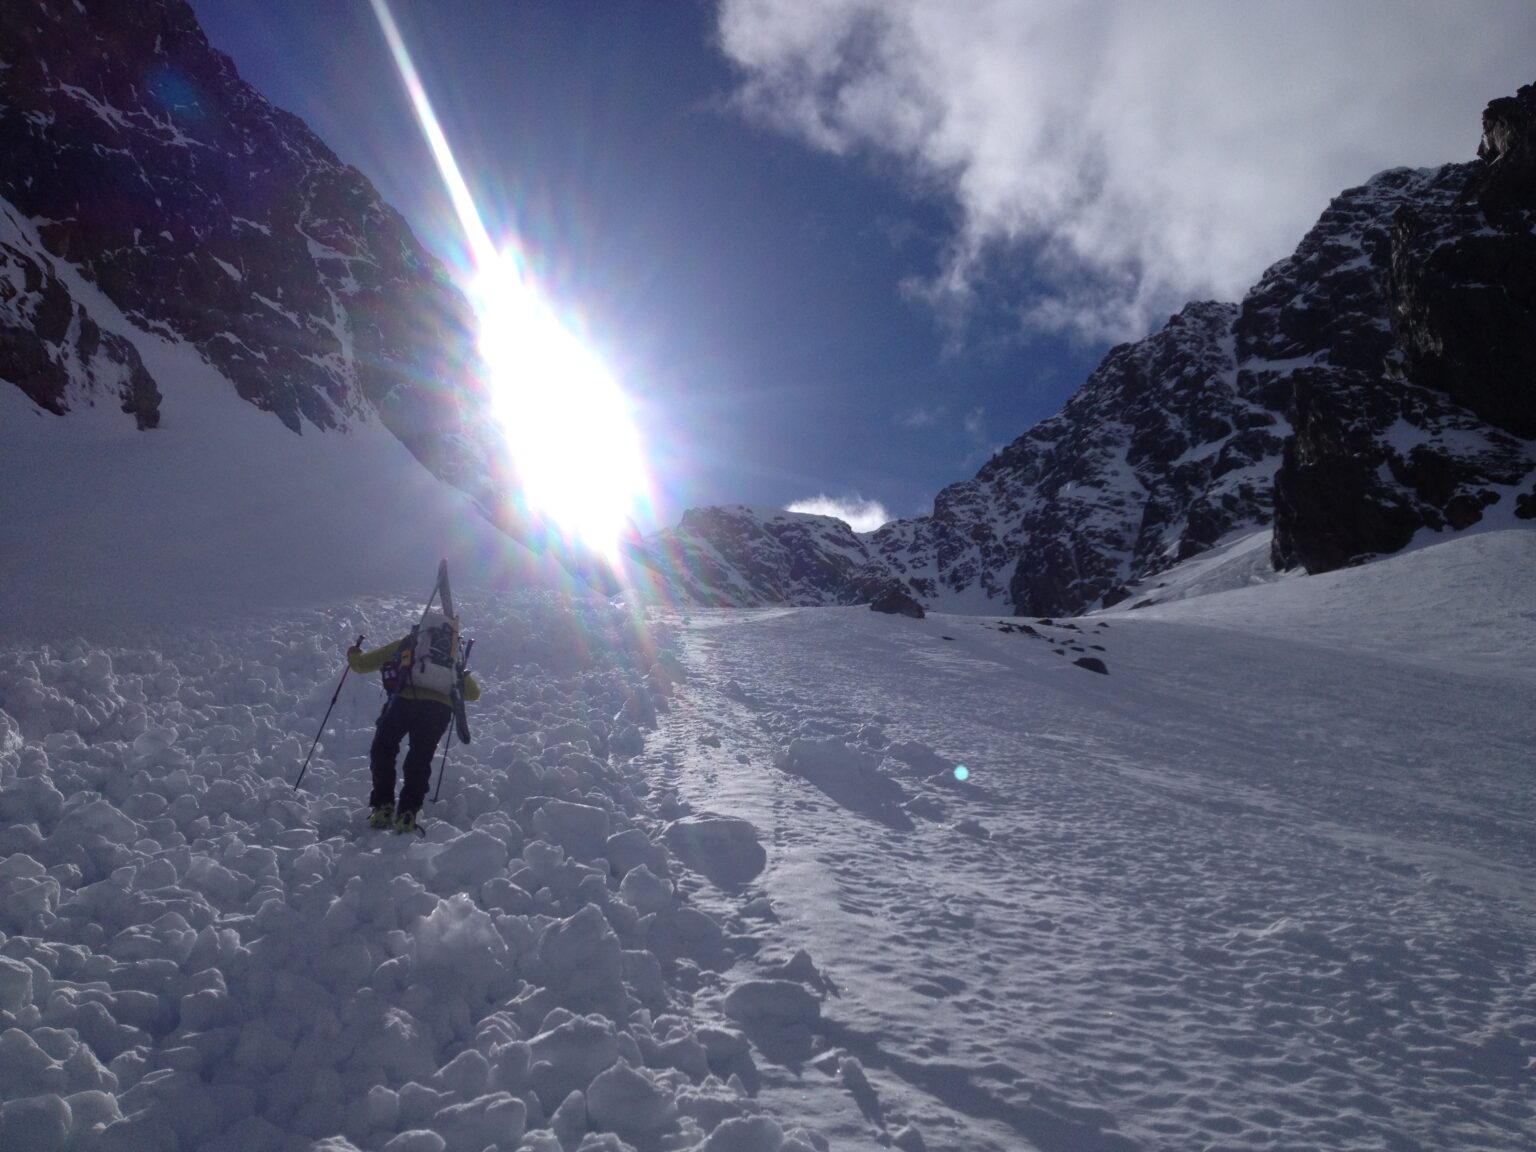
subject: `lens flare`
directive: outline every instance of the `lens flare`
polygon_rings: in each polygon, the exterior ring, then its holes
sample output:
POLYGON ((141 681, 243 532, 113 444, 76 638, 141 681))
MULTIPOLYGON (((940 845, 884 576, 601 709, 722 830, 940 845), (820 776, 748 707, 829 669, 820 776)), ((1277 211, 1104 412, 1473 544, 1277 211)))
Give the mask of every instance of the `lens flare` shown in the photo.
POLYGON ((956 781, 964 782, 968 780, 970 773, 968 768, 963 765, 959 765, 954 768, 953 774, 956 781))
POLYGON ((476 270, 469 293, 479 318, 481 354, 490 372, 493 405, 523 489, 523 502, 589 548, 613 559, 632 515, 649 495, 649 484, 642 451, 628 399, 597 356, 548 305, 526 275, 516 245, 500 250, 486 227, 385 0, 370 1, 462 229, 476 270))
POLYGON ((523 481, 525 501, 593 549, 613 558, 635 502, 648 488, 643 457, 627 399, 598 357, 550 309, 522 278, 514 253, 507 253, 479 274, 473 292, 482 321, 480 348, 492 376, 494 409, 523 481))

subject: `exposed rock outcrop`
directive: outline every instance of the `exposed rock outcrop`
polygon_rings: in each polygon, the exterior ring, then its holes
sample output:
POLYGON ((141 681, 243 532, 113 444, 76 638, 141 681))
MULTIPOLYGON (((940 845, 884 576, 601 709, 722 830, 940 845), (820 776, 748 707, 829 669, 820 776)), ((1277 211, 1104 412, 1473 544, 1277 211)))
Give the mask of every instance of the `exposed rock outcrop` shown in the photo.
POLYGON ((889 587, 873 599, 870 604, 871 610, 890 615, 901 615, 916 619, 924 619, 925 611, 917 601, 898 587, 889 587))
POLYGON ((0 209, 0 379, 13 381, 39 407, 59 415, 103 401, 131 416, 140 430, 158 426, 162 396, 134 346, 116 334, 105 332, 59 277, 53 261, 38 245, 28 229, 7 210, 0 209))
POLYGON ((1422 529, 1462 529, 1476 523, 1536 466, 1531 439, 1536 436, 1536 185, 1530 170, 1536 142, 1536 87, 1527 86, 1514 98, 1492 102, 1485 114, 1481 161, 1421 172, 1391 171, 1337 199, 1297 255, 1334 236, 1346 236, 1360 245, 1359 274, 1333 303, 1357 314, 1362 341, 1301 349, 1318 363, 1295 377, 1295 435, 1276 480, 1275 563, 1320 572, 1402 548, 1422 529))

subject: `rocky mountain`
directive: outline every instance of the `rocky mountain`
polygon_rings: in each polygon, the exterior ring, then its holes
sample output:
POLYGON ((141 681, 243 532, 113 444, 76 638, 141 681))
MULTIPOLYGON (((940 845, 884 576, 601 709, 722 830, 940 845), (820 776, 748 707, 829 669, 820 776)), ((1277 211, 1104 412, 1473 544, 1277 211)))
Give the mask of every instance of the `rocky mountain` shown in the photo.
POLYGON ((211 48, 184 0, 126 3, 37 0, 0 5, 0 375, 49 412, 62 413, 100 401, 119 407, 146 431, 161 422, 162 392, 131 346, 106 320, 189 343, 249 401, 297 432, 342 430, 362 420, 380 419, 436 474, 490 501, 500 449, 480 429, 488 429, 470 306, 362 173, 340 161, 300 120, 273 107, 239 77, 229 58, 211 48))
POLYGON ((832 517, 741 506, 718 506, 688 510, 677 527, 658 536, 662 547, 649 550, 656 563, 686 599, 704 604, 738 605, 780 604, 825 605, 866 600, 890 578, 878 569, 869 545, 844 522, 832 517), (866 587, 860 575, 873 571, 873 582, 866 587))
POLYGON ((859 603, 892 586, 909 592, 927 608, 1043 616, 1073 613, 1123 600, 1130 586, 1235 536, 1272 526, 1274 566, 1322 572, 1403 548, 1420 530, 1463 530, 1497 505, 1536 518, 1536 85, 1487 108, 1477 161, 1428 170, 1393 169, 1337 196, 1292 256, 1271 267, 1240 304, 1193 302, 1146 339, 1114 348, 1063 409, 998 452, 973 478, 942 490, 928 516, 893 522, 863 537, 823 518, 729 508, 694 510, 652 550, 681 592, 696 599, 722 603, 859 603))

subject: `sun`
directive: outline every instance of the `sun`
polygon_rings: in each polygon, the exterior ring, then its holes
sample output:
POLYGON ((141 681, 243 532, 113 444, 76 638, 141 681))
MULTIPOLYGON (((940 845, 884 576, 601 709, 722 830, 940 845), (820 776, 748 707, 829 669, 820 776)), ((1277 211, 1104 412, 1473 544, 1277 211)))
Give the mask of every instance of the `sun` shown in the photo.
POLYGON ((634 513, 648 497, 647 473, 629 401, 597 355, 554 313, 522 272, 517 248, 499 249, 480 214, 386 0, 371 0, 371 4, 463 232, 475 273, 471 291, 479 321, 481 354, 490 372, 493 406, 521 482, 523 500, 569 538, 613 560, 634 513))
POLYGON ((523 495, 529 506, 555 523, 567 536, 610 558, 647 489, 646 468, 630 402, 602 361, 522 276, 515 251, 506 251, 479 271, 473 293, 480 323, 480 350, 490 374, 494 410, 523 485, 523 495))

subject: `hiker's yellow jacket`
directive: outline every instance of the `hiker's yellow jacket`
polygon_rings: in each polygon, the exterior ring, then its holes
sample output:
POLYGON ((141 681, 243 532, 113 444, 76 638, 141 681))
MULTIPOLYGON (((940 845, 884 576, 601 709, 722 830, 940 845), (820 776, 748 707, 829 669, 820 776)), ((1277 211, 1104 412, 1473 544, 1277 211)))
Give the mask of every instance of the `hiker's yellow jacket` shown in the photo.
MULTIPOLYGON (((405 641, 401 639, 366 653, 350 648, 347 655, 349 667, 356 672, 365 674, 380 671, 405 641)), ((447 695, 429 690, 408 685, 398 694, 403 698, 438 702, 451 707, 451 700, 447 695)), ((464 679, 463 696, 466 701, 477 701, 481 694, 480 687, 472 675, 466 674, 464 679)))

